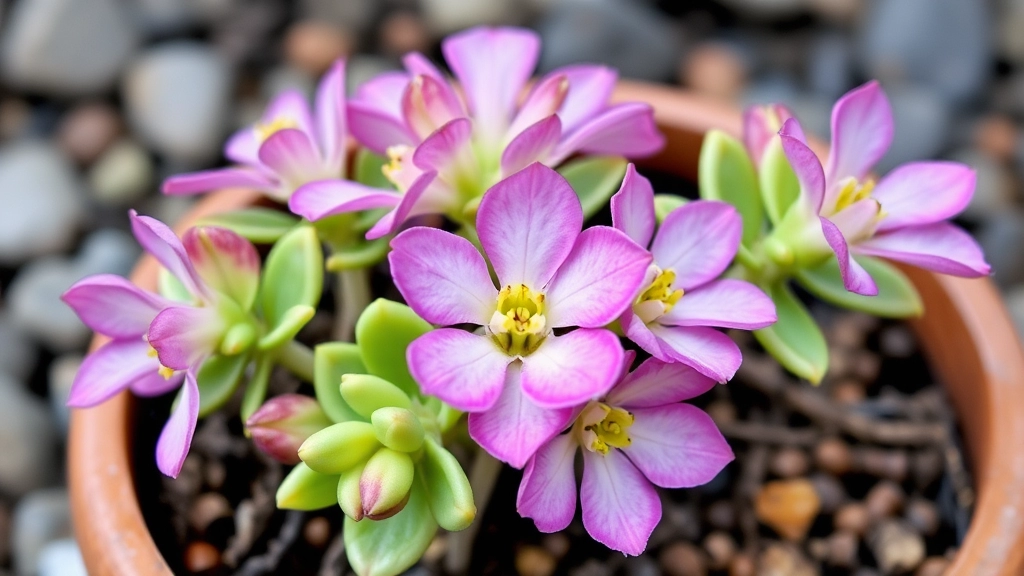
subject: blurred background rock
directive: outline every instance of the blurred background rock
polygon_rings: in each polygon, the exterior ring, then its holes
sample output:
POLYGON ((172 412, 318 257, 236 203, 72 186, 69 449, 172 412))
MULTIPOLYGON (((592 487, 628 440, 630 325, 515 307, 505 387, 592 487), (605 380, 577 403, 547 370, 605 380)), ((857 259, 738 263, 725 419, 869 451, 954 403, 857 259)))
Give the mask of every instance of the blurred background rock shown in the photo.
POLYGON ((441 36, 478 23, 532 26, 543 36, 541 72, 576 61, 602 62, 618 68, 623 77, 673 84, 740 105, 780 100, 793 108, 812 132, 828 137, 830 105, 844 91, 870 78, 881 79, 896 112, 896 138, 880 169, 917 159, 944 158, 965 162, 978 170, 978 189, 962 220, 981 241, 1018 326, 1024 331, 1024 215, 1020 186, 1024 168, 1024 0, 442 0, 0 0, 0 574, 84 575, 70 531, 62 454, 68 415, 64 401, 90 334, 56 297, 76 280, 92 273, 127 273, 140 251, 126 229, 129 207, 173 223, 193 200, 159 196, 159 182, 172 173, 221 164, 220 148, 228 132, 254 120, 269 97, 288 87, 311 93, 317 78, 336 57, 348 56, 349 90, 379 72, 398 67, 401 54, 415 49, 436 57, 441 36))

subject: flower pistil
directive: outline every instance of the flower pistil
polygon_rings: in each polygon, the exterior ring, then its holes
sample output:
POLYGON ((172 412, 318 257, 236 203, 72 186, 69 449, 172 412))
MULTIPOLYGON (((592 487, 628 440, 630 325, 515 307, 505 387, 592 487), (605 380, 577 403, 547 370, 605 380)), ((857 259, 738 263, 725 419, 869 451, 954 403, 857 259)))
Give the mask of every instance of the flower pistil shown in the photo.
POLYGON ((532 291, 529 287, 520 284, 515 286, 507 285, 498 294, 497 307, 491 319, 489 326, 496 342, 511 355, 525 355, 534 351, 548 334, 544 312, 544 294, 532 291))
POLYGON ((634 421, 634 416, 629 411, 600 402, 592 402, 584 410, 576 422, 581 445, 588 450, 604 455, 608 454, 610 448, 626 448, 632 443, 628 434, 628 430, 634 421))

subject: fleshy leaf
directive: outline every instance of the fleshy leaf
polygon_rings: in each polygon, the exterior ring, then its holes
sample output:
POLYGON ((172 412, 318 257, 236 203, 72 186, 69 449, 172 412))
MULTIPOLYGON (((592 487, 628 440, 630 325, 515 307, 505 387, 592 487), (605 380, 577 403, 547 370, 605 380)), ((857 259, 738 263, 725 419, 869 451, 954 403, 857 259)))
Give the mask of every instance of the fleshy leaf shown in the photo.
POLYGON ((273 367, 273 359, 267 356, 257 357, 255 370, 246 387, 240 410, 241 419, 243 423, 253 414, 254 414, 265 401, 271 372, 273 367))
POLYGON ((828 369, 828 349, 824 336, 806 308, 783 281, 768 287, 762 287, 775 303, 778 319, 776 323, 766 328, 754 331, 757 340, 778 362, 795 375, 805 378, 815 384, 819 383, 828 369))
POLYGON ((773 225, 778 225, 789 208, 799 195, 800 187, 794 171, 786 157, 780 142, 776 140, 767 147, 760 166, 759 175, 760 190, 766 214, 773 225))
POLYGON ((197 382, 200 393, 199 417, 202 418, 224 405, 231 397, 237 388, 249 359, 248 354, 239 354, 234 356, 213 355, 204 362, 197 375, 197 382))
POLYGON ((364 462, 381 446, 376 437, 373 425, 367 422, 351 421, 335 424, 310 436, 299 449, 299 457, 313 469, 324 474, 340 474, 358 464, 364 462))
POLYGON ((298 305, 316 307, 321 297, 324 270, 323 253, 316 230, 310 226, 302 226, 294 229, 279 240, 271 250, 267 258, 263 277, 261 299, 264 315, 272 331, 280 324, 289 310, 298 305))
POLYGON ((424 487, 431 512, 442 528, 451 531, 463 530, 469 526, 475 518, 477 510, 475 505, 471 486, 465 472, 452 454, 433 439, 428 437, 424 445, 424 455, 418 466, 417 475, 424 487))
POLYGON ((662 223, 669 213, 691 201, 687 198, 671 194, 655 194, 654 198, 655 214, 657 222, 662 223))
POLYGON ((395 385, 379 377, 366 374, 352 374, 342 378, 340 388, 342 397, 351 409, 364 418, 369 419, 376 410, 386 407, 396 407, 408 409, 413 407, 407 394, 395 385))
POLYGON ((838 306, 878 316, 890 318, 904 318, 920 316, 923 312, 923 304, 919 295, 910 280, 898 269, 881 259, 865 256, 856 256, 855 260, 866 270, 874 280, 878 288, 878 294, 874 296, 863 296, 846 290, 843 283, 836 258, 831 258, 817 268, 796 270, 795 275, 803 287, 821 299, 838 306))
POLYGON ((196 303, 196 298, 191 294, 182 282, 166 269, 161 267, 158 274, 158 292, 164 297, 177 302, 192 304, 196 303))
POLYGON ((368 149, 364 148, 360 148, 356 153, 353 167, 354 177, 355 181, 367 186, 389 190, 394 189, 394 185, 384 176, 383 167, 388 163, 388 159, 374 153, 368 149))
POLYGON ((259 340, 258 346, 262 351, 276 348, 292 340, 305 325, 313 318, 316 309, 302 303, 287 309, 272 331, 259 340))
POLYGON ((375 240, 367 241, 356 240, 349 244, 336 246, 326 262, 327 269, 332 272, 370 267, 381 261, 388 254, 390 237, 383 237, 375 240))
POLYGON ((591 217, 607 204, 612 195, 617 191, 625 174, 627 159, 617 156, 589 156, 565 163, 558 171, 568 182, 579 198, 582 206, 585 219, 591 217))
POLYGON ((415 452, 422 447, 425 436, 424 428, 417 416, 409 409, 394 407, 384 407, 373 412, 371 418, 378 440, 386 447, 397 451, 409 453, 415 452))
POLYGON ((332 506, 337 503, 338 475, 325 475, 314 471, 301 461, 291 471, 280 484, 276 494, 277 507, 282 509, 301 510, 315 510, 332 506))
POLYGON ((408 502, 401 512, 388 519, 377 521, 367 519, 357 522, 346 516, 343 529, 345 548, 351 566, 359 576, 396 576, 412 566, 422 557, 437 531, 438 526, 431 514, 422 488, 414 481, 408 502))
POLYGON ((431 325, 421 318, 409 306, 383 299, 377 299, 366 308, 357 322, 355 330, 356 340, 360 348, 364 365, 370 373, 394 384, 410 395, 419 395, 419 388, 409 371, 406 359, 406 349, 411 342, 432 329, 431 325))
POLYGON ((272 244, 286 234, 300 222, 298 218, 284 211, 271 208, 259 207, 252 207, 244 209, 207 216, 201 219, 197 224, 217 226, 229 229, 252 242, 262 244, 272 244))
POLYGON ((358 346, 352 343, 342 342, 331 342, 317 345, 314 352, 314 385, 316 397, 326 414, 335 422, 343 422, 361 418, 346 402, 340 394, 340 384, 343 375, 364 373, 365 369, 358 346))
POLYGON ((742 244, 749 246, 758 239, 763 227, 764 212, 758 188, 757 172, 742 143, 734 138, 717 129, 706 133, 699 157, 698 179, 701 198, 724 201, 735 206, 743 221, 742 244))

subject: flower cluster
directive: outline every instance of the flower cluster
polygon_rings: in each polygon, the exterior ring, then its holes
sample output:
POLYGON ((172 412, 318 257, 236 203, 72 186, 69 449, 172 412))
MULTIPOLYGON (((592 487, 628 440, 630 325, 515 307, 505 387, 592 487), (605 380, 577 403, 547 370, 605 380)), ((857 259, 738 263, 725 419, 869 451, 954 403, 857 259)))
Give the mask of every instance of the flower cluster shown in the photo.
POLYGON ((478 505, 464 467, 447 446, 471 439, 478 447, 474 469, 499 461, 523 470, 516 508, 545 532, 563 530, 573 521, 579 497, 583 525, 595 540, 628 555, 641 554, 661 516, 659 489, 689 488, 711 481, 734 457, 710 416, 687 402, 733 377, 743 359, 726 330, 750 330, 789 370, 816 382, 827 368, 827 349, 813 320, 788 286, 793 279, 832 303, 893 317, 921 312, 907 278, 880 257, 965 277, 989 273, 974 240, 946 221, 965 206, 973 192, 974 173, 957 163, 919 162, 898 168, 875 185, 869 173, 892 140, 892 114, 878 84, 870 83, 841 98, 834 111, 832 148, 824 169, 789 110, 776 105, 748 111, 742 141, 718 131, 707 134, 699 164, 700 200, 661 196, 626 158, 653 155, 665 144, 646 103, 612 103, 616 72, 601 66, 581 65, 555 70, 526 89, 540 50, 537 34, 522 29, 480 28, 452 35, 442 45, 454 82, 420 53, 404 57, 405 71, 386 73, 366 83, 347 102, 342 61, 323 77, 312 108, 295 92, 273 100, 260 123, 231 137, 224 154, 241 166, 170 177, 163 190, 176 195, 235 185, 260 190, 295 214, 257 207, 214 217, 178 238, 164 224, 132 213, 134 235, 165 269, 159 295, 140 290, 120 277, 98 276, 80 281, 63 296, 87 325, 112 340, 88 356, 73 386, 70 405, 90 407, 125 389, 150 397, 180 388, 180 396, 156 447, 159 468, 172 477, 181 469, 198 417, 223 405, 245 381, 240 416, 256 446, 292 469, 276 494, 279 508, 308 510, 338 505, 344 514, 345 551, 358 574, 398 574, 416 563, 439 528, 458 532, 473 523, 478 505), (324 268, 336 273, 336 341, 308 343, 295 339, 324 294, 324 268), (314 386, 315 398, 291 393, 266 399, 269 374, 277 365, 314 386), (371 297, 370 269, 387 273, 406 304, 371 297), (607 204, 611 225, 586 225, 607 204), (272 244, 263 265, 252 242, 272 244), (576 461, 581 453, 583 475, 577 490, 576 461), (361 145, 350 162, 351 140, 361 145))

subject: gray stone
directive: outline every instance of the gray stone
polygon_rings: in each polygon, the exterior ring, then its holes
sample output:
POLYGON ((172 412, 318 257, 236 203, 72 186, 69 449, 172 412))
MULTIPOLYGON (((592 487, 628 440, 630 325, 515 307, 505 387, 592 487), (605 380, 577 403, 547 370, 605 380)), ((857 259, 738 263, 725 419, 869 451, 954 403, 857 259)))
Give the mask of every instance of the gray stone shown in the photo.
POLYGON ((263 77, 260 89, 262 97, 267 101, 286 90, 297 90, 311 100, 315 92, 317 79, 308 73, 292 66, 282 65, 269 70, 263 77))
POLYGON ((544 42, 540 65, 544 72, 561 66, 583 62, 603 63, 618 69, 620 76, 655 81, 665 81, 674 76, 679 60, 681 38, 676 28, 644 3, 621 0, 558 0, 537 26, 544 42))
POLYGON ((63 257, 48 257, 34 261, 22 268, 12 282, 8 294, 14 324, 18 329, 36 338, 53 350, 66 351, 85 346, 91 333, 80 321, 74 311, 59 300, 61 294, 77 281, 89 275, 105 273, 123 275, 128 272, 139 251, 130 236, 117 230, 105 229, 93 233, 85 241, 77 257, 73 261, 63 257))
POLYGON ((798 15, 807 8, 808 0, 721 0, 723 4, 728 5, 738 11, 742 12, 744 16, 771 20, 792 17, 798 15))
POLYGON ((986 222, 976 234, 977 239, 983 250, 987 261, 992 266, 993 278, 1003 288, 1024 282, 1024 252, 1021 248, 1024 244, 1024 213, 1018 210, 1006 210, 996 214, 986 222))
POLYGON ((886 81, 905 80, 922 83, 938 91, 949 101, 960 104, 970 101, 984 91, 990 72, 992 26, 989 2, 965 2, 961 0, 876 0, 871 3, 861 31, 861 59, 868 76, 886 81))
POLYGON ((25 391, 19 382, 0 372, 0 453, 4 454, 0 461, 0 493, 18 497, 53 481, 57 475, 54 449, 57 435, 48 410, 42 402, 25 391))
POLYGON ((424 18, 429 30, 436 35, 443 36, 467 28, 480 25, 517 24, 526 13, 522 9, 522 3, 515 0, 421 0, 420 4, 424 18))
POLYGON ((341 2, 334 0, 300 0, 299 5, 299 12, 301 19, 327 21, 354 31, 364 30, 371 22, 378 10, 378 4, 372 0, 348 0, 341 2))
POLYGON ((123 3, 116 0, 32 0, 14 3, 0 45, 0 66, 4 80, 21 88, 58 95, 71 95, 100 92, 111 88, 137 42, 137 34, 131 21, 124 12, 123 3))
POLYGON ((846 35, 834 31, 830 31, 817 36, 814 40, 808 54, 807 69, 807 79, 809 87, 819 96, 835 100, 851 87, 853 83, 854 72, 852 43, 846 35))
POLYGON ((68 429, 70 408, 66 405, 74 378, 83 360, 83 355, 76 353, 70 353, 59 357, 50 365, 48 373, 48 384, 50 407, 56 423, 65 435, 68 429))
POLYGON ((52 541, 40 553, 38 561, 38 576, 88 576, 78 544, 73 538, 52 541))
POLYGON ((901 164, 911 161, 935 158, 944 147, 948 137, 952 120, 952 112, 949 105, 932 90, 922 86, 899 83, 884 84, 885 91, 892 105, 895 124, 893 142, 888 152, 875 169, 880 173, 884 173, 901 164))
POLYGON ((191 0, 135 0, 133 4, 135 18, 141 30, 148 35, 166 35, 184 32, 196 25, 196 17, 191 0))
POLYGON ((72 537, 72 531, 68 495, 64 488, 52 488, 33 492, 20 501, 14 510, 12 548, 15 572, 19 576, 32 576, 38 573, 41 567, 41 556, 48 543, 72 537))
POLYGON ((9 265, 19 264, 31 258, 62 251, 68 248, 74 239, 84 212, 80 182, 66 157, 56 147, 33 140, 11 144, 0 150, 0 221, 0 264, 9 265))
POLYGON ((1012 209, 1014 205, 1014 186, 1013 177, 1005 166, 987 154, 974 148, 965 148, 952 153, 949 159, 969 165, 976 171, 977 181, 974 196, 962 215, 973 220, 986 220, 1003 211, 1012 209))
POLYGON ((1024 63, 1024 34, 1020 34, 1024 27, 1024 1, 1018 0, 1005 0, 998 19, 998 48, 1000 55, 1004 57, 1011 62, 1019 65, 1024 63))
POLYGON ((0 370, 17 380, 25 380, 30 376, 36 365, 38 354, 37 349, 31 339, 15 327, 7 310, 0 311, 0 370))
POLYGON ((93 197, 100 202, 109 205, 124 205, 140 198, 153 187, 153 162, 147 150, 131 139, 122 139, 111 146, 96 162, 89 171, 88 178, 93 197))
POLYGON ((175 162, 186 164, 199 164, 211 161, 217 157, 227 125, 232 78, 232 72, 227 62, 208 46, 199 42, 181 41, 157 46, 146 51, 131 64, 124 80, 123 93, 130 123, 138 135, 153 148, 175 162))

